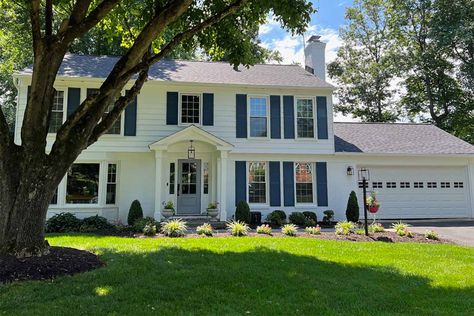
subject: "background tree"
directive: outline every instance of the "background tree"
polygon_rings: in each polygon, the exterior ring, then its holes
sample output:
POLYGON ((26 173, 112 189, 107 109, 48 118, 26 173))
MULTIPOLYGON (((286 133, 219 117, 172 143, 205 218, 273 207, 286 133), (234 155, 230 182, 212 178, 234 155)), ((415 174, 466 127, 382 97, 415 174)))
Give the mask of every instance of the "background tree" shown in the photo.
POLYGON ((298 34, 303 33, 313 12, 312 4, 304 0, 203 0, 133 0, 129 1, 111 0, 52 1, 30 0, 13 6, 17 16, 29 16, 34 64, 30 91, 21 129, 21 146, 14 143, 5 115, 0 110, 0 254, 13 254, 20 257, 48 253, 48 245, 44 238, 44 222, 49 203, 60 181, 81 152, 94 142, 112 126, 126 107, 140 91, 147 78, 147 74, 151 65, 168 56, 179 47, 189 51, 198 46, 210 56, 223 54, 234 67, 240 64, 249 66, 258 61, 255 33, 271 11, 285 29, 298 34), (88 96, 76 110, 67 119, 58 131, 50 152, 46 152, 46 143, 54 91, 53 85, 59 68, 64 57, 78 39, 83 38, 100 24, 109 37, 118 27, 127 30, 121 39, 126 49, 102 84, 97 94, 88 96), (133 84, 123 96, 121 92, 129 81, 133 84), (105 111, 111 102, 114 108, 105 115, 105 111), (66 17, 58 20, 59 12, 64 12, 66 17))
POLYGON ((398 116, 394 106, 393 97, 392 81, 396 73, 396 67, 394 61, 394 47, 389 28, 389 4, 387 0, 356 0, 353 7, 348 8, 346 12, 346 20, 347 26, 341 29, 342 46, 338 52, 336 60, 328 65, 328 73, 330 78, 334 80, 339 87, 336 93, 339 101, 335 109, 345 115, 349 114, 364 121, 375 122, 395 121, 398 116))

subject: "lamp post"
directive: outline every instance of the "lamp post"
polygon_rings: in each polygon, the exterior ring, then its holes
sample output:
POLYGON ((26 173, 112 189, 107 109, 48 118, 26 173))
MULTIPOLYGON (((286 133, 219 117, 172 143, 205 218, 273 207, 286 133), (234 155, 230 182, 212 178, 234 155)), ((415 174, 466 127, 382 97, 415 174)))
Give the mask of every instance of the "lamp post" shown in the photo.
POLYGON ((370 173, 368 169, 366 168, 360 168, 358 172, 358 181, 362 181, 363 189, 363 195, 364 215, 364 221, 365 235, 367 236, 369 235, 368 230, 368 222, 367 205, 367 201, 366 203, 367 197, 367 184, 370 179, 370 173))

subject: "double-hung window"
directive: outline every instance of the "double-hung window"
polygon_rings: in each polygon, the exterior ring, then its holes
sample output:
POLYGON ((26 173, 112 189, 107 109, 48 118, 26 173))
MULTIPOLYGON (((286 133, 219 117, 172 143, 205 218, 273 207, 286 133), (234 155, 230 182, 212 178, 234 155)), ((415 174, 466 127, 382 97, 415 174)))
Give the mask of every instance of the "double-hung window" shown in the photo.
POLYGON ((56 133, 62 125, 63 124, 64 108, 64 91, 59 91, 55 90, 53 99, 53 103, 51 111, 50 121, 48 133, 56 133))
POLYGON ((266 162, 249 162, 248 187, 248 191, 249 203, 258 203, 262 204, 266 203, 266 162))
POLYGON ((106 204, 115 204, 116 202, 116 196, 117 176, 117 165, 115 164, 108 164, 107 181, 107 185, 106 192, 107 190, 106 199, 106 204))
POLYGON ((66 203, 71 204, 98 204, 99 190, 99 179, 100 163, 75 163, 70 168, 67 174, 66 203))
POLYGON ((295 162, 295 172, 296 194, 296 203, 313 203, 313 169, 311 163, 303 162, 295 162))
POLYGON ((200 96, 197 94, 181 94, 181 123, 186 124, 200 124, 200 96))
POLYGON ((268 137, 268 118, 267 97, 249 97, 249 122, 250 130, 249 128, 250 137, 268 137))
POLYGON ((297 137, 300 138, 314 138, 314 106, 312 98, 297 98, 296 103, 297 137))
MULTIPOLYGON (((121 115, 120 115, 115 122, 104 134, 119 135, 121 134, 121 115)), ((103 116, 104 119, 110 111, 114 108, 115 102, 117 100, 113 100, 110 104, 108 104, 103 116)), ((87 89, 87 92, 88 96, 99 93, 99 89, 87 89)))

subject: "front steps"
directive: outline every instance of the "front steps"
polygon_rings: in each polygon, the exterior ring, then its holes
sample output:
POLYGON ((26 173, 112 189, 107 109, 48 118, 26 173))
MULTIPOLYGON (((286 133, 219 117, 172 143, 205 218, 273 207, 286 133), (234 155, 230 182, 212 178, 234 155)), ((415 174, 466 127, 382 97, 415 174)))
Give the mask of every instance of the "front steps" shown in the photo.
POLYGON ((176 219, 180 219, 186 222, 188 227, 193 228, 194 228, 201 225, 205 223, 210 223, 214 229, 222 229, 226 227, 226 222, 222 221, 211 221, 211 217, 206 215, 175 215, 166 220, 176 219))

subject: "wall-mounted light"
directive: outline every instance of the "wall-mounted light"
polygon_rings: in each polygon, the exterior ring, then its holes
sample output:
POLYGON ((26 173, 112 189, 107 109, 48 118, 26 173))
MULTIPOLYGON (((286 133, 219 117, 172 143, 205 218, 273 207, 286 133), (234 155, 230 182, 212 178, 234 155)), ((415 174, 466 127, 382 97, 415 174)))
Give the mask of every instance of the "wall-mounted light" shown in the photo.
POLYGON ((348 176, 352 176, 354 173, 354 168, 352 166, 348 166, 346 171, 348 176))
POLYGON ((188 159, 195 159, 195 148, 193 146, 193 140, 190 140, 190 146, 188 148, 188 159))

